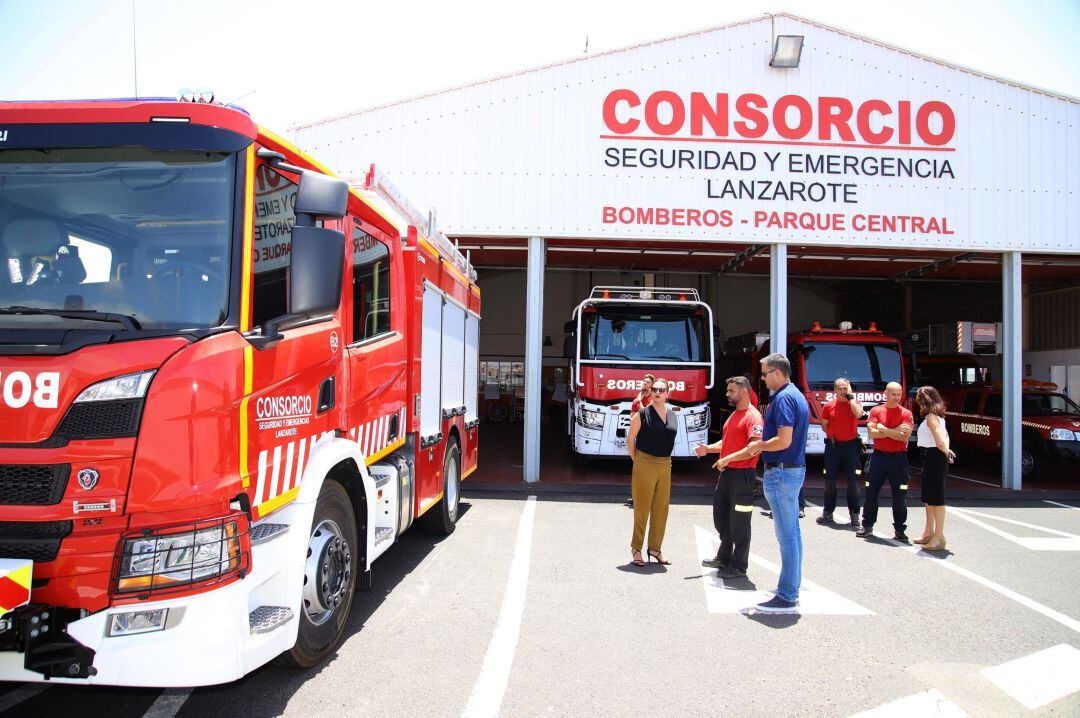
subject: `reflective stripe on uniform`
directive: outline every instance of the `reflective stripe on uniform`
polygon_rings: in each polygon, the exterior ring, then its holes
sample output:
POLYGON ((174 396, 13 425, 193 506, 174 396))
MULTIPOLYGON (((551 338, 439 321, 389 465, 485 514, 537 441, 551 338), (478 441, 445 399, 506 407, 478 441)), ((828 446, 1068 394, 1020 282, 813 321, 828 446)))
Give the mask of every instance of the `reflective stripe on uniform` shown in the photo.
POLYGON ((908 489, 908 485, 906 484, 902 484, 900 487, 901 490, 906 490, 908 489))
POLYGON ((736 504, 734 508, 738 512, 752 512, 754 508, 752 504, 746 505, 736 504))

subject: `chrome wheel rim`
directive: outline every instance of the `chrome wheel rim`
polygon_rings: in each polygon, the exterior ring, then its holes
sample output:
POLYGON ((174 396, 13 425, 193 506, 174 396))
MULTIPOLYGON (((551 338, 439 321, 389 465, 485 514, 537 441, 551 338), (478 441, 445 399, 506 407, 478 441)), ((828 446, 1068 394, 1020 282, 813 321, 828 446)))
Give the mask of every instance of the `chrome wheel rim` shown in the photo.
POLYGON ((337 523, 329 519, 321 522, 313 530, 309 541, 304 580, 304 612, 310 622, 316 625, 321 625, 330 619, 347 596, 351 578, 351 549, 337 523))

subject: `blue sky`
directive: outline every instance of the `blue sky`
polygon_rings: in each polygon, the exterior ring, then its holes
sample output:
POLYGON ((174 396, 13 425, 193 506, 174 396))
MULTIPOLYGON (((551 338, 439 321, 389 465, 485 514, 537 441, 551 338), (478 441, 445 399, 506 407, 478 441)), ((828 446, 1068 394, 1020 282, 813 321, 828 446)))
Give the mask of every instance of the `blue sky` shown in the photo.
POLYGON ((210 86, 221 100, 238 100, 264 125, 282 132, 296 122, 338 114, 528 67, 581 56, 587 35, 593 53, 781 10, 788 11, 990 73, 1080 97, 1080 0, 885 2, 834 0, 770 2, 636 2, 546 0, 542 3, 472 2, 377 2, 351 0, 186 0, 182 3, 150 0, 0 0, 0 100, 123 97, 135 95, 132 18, 134 8, 140 96, 173 96, 180 87, 210 86))

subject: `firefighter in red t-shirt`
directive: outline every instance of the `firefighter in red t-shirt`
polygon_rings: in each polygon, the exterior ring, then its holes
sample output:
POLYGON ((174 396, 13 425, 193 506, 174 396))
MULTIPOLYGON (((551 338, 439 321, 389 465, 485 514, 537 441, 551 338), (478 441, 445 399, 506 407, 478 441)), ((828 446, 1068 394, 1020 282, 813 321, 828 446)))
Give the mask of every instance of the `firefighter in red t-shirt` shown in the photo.
POLYGON ((855 534, 860 537, 869 537, 873 535, 873 528, 878 512, 878 497, 884 481, 889 481, 893 499, 893 514, 894 536, 897 541, 909 542, 905 533, 907 516, 906 495, 908 480, 907 441, 914 428, 913 414, 901 404, 903 390, 900 384, 891 381, 886 388, 886 404, 877 406, 871 409, 867 423, 868 431, 873 440, 874 452, 869 464, 865 506, 863 513, 862 528, 855 534))
POLYGON ((816 522, 820 524, 835 524, 833 515, 837 502, 837 482, 841 474, 845 474, 847 479, 847 503, 851 527, 857 530, 861 523, 859 516, 859 480, 861 476, 861 440, 858 434, 857 422, 863 415, 863 408, 852 392, 849 381, 842 377, 834 381, 835 398, 826 403, 822 410, 820 420, 826 439, 824 454, 825 487, 823 512, 816 522))
POLYGON ((734 410, 725 423, 721 441, 709 445, 697 444, 695 454, 701 458, 708 453, 720 453, 720 458, 713 466, 721 471, 714 493, 713 512, 714 524, 720 536, 721 544, 716 557, 702 561, 703 566, 717 569, 721 578, 745 578, 747 572, 751 534, 751 518, 753 510, 753 494, 756 478, 755 467, 759 459, 747 450, 748 443, 761 439, 764 421, 758 409, 751 405, 749 380, 741 376, 727 379, 726 398, 734 410))

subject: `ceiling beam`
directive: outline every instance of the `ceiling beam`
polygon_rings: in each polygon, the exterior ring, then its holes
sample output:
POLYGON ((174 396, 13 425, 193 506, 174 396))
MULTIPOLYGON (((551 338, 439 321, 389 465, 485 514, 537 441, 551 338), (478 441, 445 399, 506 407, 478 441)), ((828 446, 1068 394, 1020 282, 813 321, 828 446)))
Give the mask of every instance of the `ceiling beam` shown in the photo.
POLYGON ((764 244, 752 245, 739 252, 733 257, 722 265, 717 272, 717 276, 721 276, 734 271, 751 259, 767 249, 768 245, 764 244))
POLYGON ((919 278, 926 274, 950 267, 958 263, 975 256, 975 252, 967 252, 944 258, 935 261, 900 273, 893 276, 892 279, 898 282, 907 279, 914 279, 919 278))

